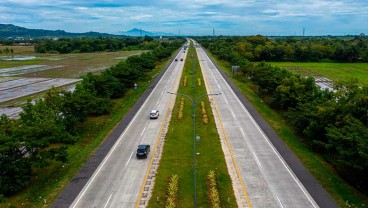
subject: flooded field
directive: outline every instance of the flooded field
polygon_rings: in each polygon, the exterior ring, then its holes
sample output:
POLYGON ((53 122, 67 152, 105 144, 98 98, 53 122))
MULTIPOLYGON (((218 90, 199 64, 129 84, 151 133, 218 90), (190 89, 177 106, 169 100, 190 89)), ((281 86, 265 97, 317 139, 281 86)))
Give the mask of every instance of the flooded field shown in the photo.
MULTIPOLYGON (((133 55, 138 55, 146 51, 137 50, 133 51, 104 52, 98 53, 85 53, 63 54, 38 54, 34 52, 33 46, 11 46, 15 54, 0 56, 0 115, 4 113, 12 118, 17 118, 18 114, 23 110, 19 107, 29 98, 36 99, 49 89, 53 87, 60 88, 71 91, 75 90, 75 84, 81 80, 80 76, 84 75, 89 72, 95 73, 104 70, 126 58, 133 55)), ((10 46, 0 46, 3 49, 10 46)))
POLYGON ((19 79, 19 77, 1 77, 0 75, 0 83, 3 82, 9 81, 12 80, 19 79))
POLYGON ((13 56, 0 56, 0 59, 10 61, 22 61, 36 59, 36 56, 29 56, 19 55, 15 55, 13 56))
POLYGON ((53 87, 60 87, 66 85, 72 84, 80 81, 80 79, 66 79, 58 78, 54 79, 32 78, 28 78, 26 79, 22 79, 5 82, 0 83, 0 103, 2 102, 6 102, 11 100, 45 91, 53 87))
POLYGON ((38 65, 26 65, 24 66, 23 66, 7 68, 0 69, 0 76, 15 76, 30 73, 46 70, 49 70, 64 67, 62 66, 56 66, 38 65))
POLYGON ((18 107, 3 107, 5 108, 0 108, 0 115, 3 114, 4 114, 10 118, 12 119, 16 119, 19 118, 19 114, 23 111, 22 108, 18 107))

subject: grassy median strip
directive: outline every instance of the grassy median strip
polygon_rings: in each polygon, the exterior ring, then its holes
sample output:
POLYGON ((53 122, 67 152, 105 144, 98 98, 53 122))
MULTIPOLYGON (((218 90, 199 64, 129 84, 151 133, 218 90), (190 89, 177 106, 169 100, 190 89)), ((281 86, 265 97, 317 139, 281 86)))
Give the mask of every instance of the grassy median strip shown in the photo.
MULTIPOLYGON (((368 197, 364 196, 342 180, 330 165, 319 155, 310 151, 306 145, 297 137, 286 123, 282 116, 268 106, 262 100, 251 88, 255 88, 249 80, 240 76, 236 76, 235 78, 231 77, 234 84, 240 89, 243 94, 252 104, 256 109, 268 123, 277 133, 308 169, 327 191, 340 207, 366 207, 368 203, 368 197)), ((231 75, 231 64, 218 60, 213 56, 211 55, 212 59, 219 65, 219 67, 229 75, 231 75)), ((282 63, 278 64, 282 66, 282 63)))
MULTIPOLYGON (((114 109, 112 114, 98 117, 89 117, 80 127, 80 140, 77 144, 70 146, 68 150, 69 160, 67 163, 56 162, 50 166, 41 170, 36 173, 37 178, 33 178, 30 187, 21 193, 13 197, 8 198, 5 202, 0 204, 0 207, 50 207, 52 203, 77 173, 83 165, 90 157, 123 117, 135 103, 151 83, 148 81, 138 83, 138 89, 128 91, 125 97, 120 99, 116 99, 114 109)), ((167 62, 160 65, 147 76, 151 77, 157 75, 165 66, 167 62)))
MULTIPOLYGON (((177 96, 176 104, 173 110, 168 132, 166 136, 163 152, 158 171, 152 196, 148 206, 154 208, 160 208, 165 207, 165 203, 167 182, 171 175, 178 175, 179 179, 179 186, 176 203, 177 207, 193 207, 194 201, 194 160, 192 104, 190 100, 184 97, 184 103, 183 117, 180 121, 178 117, 180 106, 181 96, 177 96)), ((220 195, 221 207, 237 207, 230 177, 228 173, 227 168, 212 112, 208 99, 209 98, 205 96, 198 101, 196 108, 196 135, 200 136, 200 141, 196 141, 196 185, 197 207, 210 207, 210 203, 208 199, 209 190, 207 184, 207 176, 211 170, 216 170, 216 175, 217 185, 220 195), (201 105, 200 101, 205 101, 205 106, 209 121, 208 125, 203 123, 201 105)), ((178 93, 189 95, 194 100, 200 96, 207 93, 203 83, 199 85, 198 79, 203 80, 196 53, 194 48, 190 47, 188 53, 178 93), (193 65, 195 77, 192 77, 192 63, 193 65), (182 85, 186 76, 186 86, 182 85)), ((175 96, 169 94, 166 96, 175 96)))

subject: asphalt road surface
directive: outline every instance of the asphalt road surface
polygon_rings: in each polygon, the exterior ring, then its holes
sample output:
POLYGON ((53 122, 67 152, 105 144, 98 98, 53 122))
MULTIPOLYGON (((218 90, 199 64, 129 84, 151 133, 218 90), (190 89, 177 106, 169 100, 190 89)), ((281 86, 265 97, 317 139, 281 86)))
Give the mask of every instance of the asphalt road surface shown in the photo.
MULTIPOLYGON (((53 205, 53 207, 73 207, 89 208, 124 207, 135 207, 139 199, 142 186, 149 167, 155 144, 159 138, 165 115, 172 97, 167 95, 167 91, 176 92, 179 85, 180 78, 187 54, 181 51, 174 57, 179 61, 173 61, 142 105, 136 113, 127 126, 108 152, 102 153, 97 152, 87 163, 71 183, 58 198, 53 205), (136 152, 138 144, 148 144, 152 147, 147 159, 136 159, 136 152), (94 156, 97 161, 100 156, 105 158, 98 163, 93 175, 88 176, 88 169, 93 169, 94 156), (159 110, 160 116, 156 119, 149 119, 149 112, 154 109, 159 110), (88 180, 80 191, 80 180, 88 180), (75 193, 75 189, 79 189, 79 193, 75 193), (86 168, 87 173, 83 173, 86 168), (183 61, 179 60, 183 57, 183 61)), ((106 149, 103 144, 98 151, 101 149, 106 149)))
POLYGON ((236 164, 241 177, 240 181, 244 184, 244 189, 243 193, 249 200, 248 206, 255 207, 288 207, 292 208, 321 207, 338 207, 325 191, 304 167, 292 152, 283 143, 281 139, 270 128, 256 112, 252 109, 253 116, 249 112, 242 101, 238 97, 241 93, 235 94, 233 90, 224 78, 201 47, 197 46, 196 48, 199 60, 209 93, 223 92, 221 96, 214 96, 213 100, 220 118, 222 127, 218 129, 225 134, 230 146, 236 164), (279 142, 281 153, 275 147, 268 136, 271 136, 274 142, 279 142), (298 173, 298 177, 286 162, 299 164, 291 164, 298 173), (263 121, 261 125, 252 117, 254 116, 263 121), (263 127, 267 131, 272 131, 269 135, 264 132, 263 127), (303 178, 303 183, 297 178, 299 177, 303 178), (288 158, 287 162, 282 158, 284 157, 288 158), (309 192, 315 192, 313 196, 309 192), (308 191, 304 185, 310 189, 308 191))

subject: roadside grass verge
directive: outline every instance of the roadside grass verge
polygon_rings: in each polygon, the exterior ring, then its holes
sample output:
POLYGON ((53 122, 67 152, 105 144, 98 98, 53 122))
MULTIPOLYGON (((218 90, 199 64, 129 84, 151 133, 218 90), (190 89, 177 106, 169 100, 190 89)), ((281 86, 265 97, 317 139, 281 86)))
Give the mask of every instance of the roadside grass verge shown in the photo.
MULTIPOLYGON (((287 67, 286 70, 290 67, 296 67, 300 68, 303 72, 311 74, 318 74, 330 79, 334 81, 341 80, 346 81, 352 78, 357 78, 360 84, 368 85, 368 70, 367 63, 334 63, 312 62, 267 62, 272 65, 282 67, 287 67)), ((292 72, 294 70, 289 70, 292 72)))
MULTIPOLYGON (((177 198, 177 207, 193 207, 194 201, 194 147, 192 111, 192 104, 188 98, 185 98, 183 116, 183 120, 178 120, 178 115, 181 96, 177 96, 176 100, 176 104, 173 110, 168 132, 165 139, 165 143, 156 178, 153 193, 148 205, 151 208, 160 208, 165 207, 166 186, 168 178, 172 175, 178 175, 180 179, 179 182, 179 188, 177 198)), ((211 207, 208 198, 207 176, 210 170, 215 170, 217 175, 217 180, 221 203, 222 207, 237 207, 236 200, 233 191, 231 179, 228 173, 226 163, 210 105, 207 97, 202 97, 198 102, 196 108, 196 135, 200 136, 200 141, 196 141, 196 185, 197 207, 211 207), (205 126, 202 122, 200 105, 200 101, 205 101, 206 110, 209 118, 209 124, 205 126)), ((185 94, 195 99, 199 96, 207 93, 204 84, 198 86, 197 78, 203 79, 196 53, 194 48, 190 47, 182 76, 178 93, 185 94), (192 80, 192 64, 190 56, 193 54, 195 76, 192 80), (187 75, 187 85, 183 87, 183 79, 187 75), (191 87, 194 82, 194 88, 191 87)), ((175 95, 166 95, 170 97, 175 95)))
MULTIPOLYGON (((341 178, 337 174, 331 165, 326 162, 321 156, 316 153, 309 150, 307 146, 303 143, 301 139, 296 136, 291 128, 287 124, 282 115, 275 111, 265 104, 262 100, 252 89, 254 86, 248 79, 238 76, 230 77, 235 85, 240 89, 243 94, 252 104, 256 109, 268 123, 277 133, 308 169, 321 184, 340 207, 366 207, 368 204, 368 197, 363 195, 348 184, 341 178)), ((216 59, 213 55, 209 53, 221 69, 231 76, 231 66, 229 63, 216 59)), ((282 63, 277 63, 281 66, 288 66, 282 63)), ((304 63, 309 67, 311 63, 304 63)), ((339 65, 334 65, 337 69, 339 65)), ((362 67, 359 63, 357 66, 362 67)), ((364 75, 367 77, 368 74, 364 75)))
MULTIPOLYGON (((49 207, 77 173, 83 165, 90 157, 123 117, 129 110, 148 87, 150 83, 148 80, 143 82, 138 82, 138 90, 129 90, 124 98, 116 99, 113 111, 110 115, 108 115, 97 117, 89 117, 84 123, 80 125, 80 140, 75 144, 68 147, 68 157, 69 161, 67 163, 53 162, 49 167, 35 170, 35 174, 32 179, 31 183, 27 189, 16 195, 7 199, 2 204, 1 202, 0 207, 49 207)), ((167 61, 159 65, 155 70, 151 71, 148 77, 152 77, 164 69, 167 61)))

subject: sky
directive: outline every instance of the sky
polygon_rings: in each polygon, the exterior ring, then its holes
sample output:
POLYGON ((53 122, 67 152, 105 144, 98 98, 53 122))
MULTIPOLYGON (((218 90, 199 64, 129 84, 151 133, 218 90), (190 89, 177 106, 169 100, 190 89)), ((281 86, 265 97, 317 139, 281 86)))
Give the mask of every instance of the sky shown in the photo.
POLYGON ((153 32, 163 32, 184 35, 212 35, 214 30, 215 35, 303 35, 303 30, 305 35, 357 35, 363 33, 368 34, 368 0, 229 0, 151 0, 26 0, 0 0, 0 24, 11 24, 32 29, 64 30, 68 32, 86 32, 91 31, 115 34, 135 28, 153 32))

